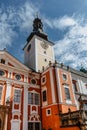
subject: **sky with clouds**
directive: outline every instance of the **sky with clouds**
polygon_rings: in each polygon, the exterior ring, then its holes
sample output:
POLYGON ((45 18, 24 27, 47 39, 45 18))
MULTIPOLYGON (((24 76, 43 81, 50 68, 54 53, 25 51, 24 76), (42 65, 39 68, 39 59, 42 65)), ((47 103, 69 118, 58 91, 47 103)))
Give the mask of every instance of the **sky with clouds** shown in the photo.
POLYGON ((54 48, 55 52, 55 56, 58 62, 63 63, 66 65, 69 65, 74 68, 79 68, 82 66, 81 65, 86 68, 87 68, 87 0, 60 0, 50 0, 52 1, 47 0, 41 1, 43 0, 32 0, 34 1, 28 0, 0 0, 0 50, 4 49, 2 48, 7 48, 8 51, 15 57, 23 62, 23 52, 22 48, 23 48, 26 42, 27 37, 28 37, 32 30, 32 23, 35 17, 36 13, 37 12, 38 12, 40 17, 42 20, 44 26, 44 30, 48 35, 49 40, 53 41, 55 44, 54 48))

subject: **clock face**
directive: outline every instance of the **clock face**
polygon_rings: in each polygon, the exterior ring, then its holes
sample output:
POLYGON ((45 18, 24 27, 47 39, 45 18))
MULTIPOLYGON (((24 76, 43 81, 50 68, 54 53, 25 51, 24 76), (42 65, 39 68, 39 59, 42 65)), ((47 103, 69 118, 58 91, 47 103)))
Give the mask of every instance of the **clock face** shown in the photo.
POLYGON ((43 49, 47 49, 49 46, 47 42, 43 41, 41 42, 41 46, 43 49))

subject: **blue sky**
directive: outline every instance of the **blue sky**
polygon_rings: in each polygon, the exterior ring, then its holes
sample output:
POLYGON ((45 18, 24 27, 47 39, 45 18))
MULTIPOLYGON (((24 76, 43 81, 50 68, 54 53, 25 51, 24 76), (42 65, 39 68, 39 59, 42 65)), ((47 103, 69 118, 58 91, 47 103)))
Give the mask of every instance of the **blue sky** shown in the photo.
POLYGON ((26 42, 26 40, 32 30, 32 22, 35 17, 37 11, 38 13, 40 18, 41 18, 44 25, 44 30, 48 35, 49 40, 53 41, 55 44, 54 48, 55 52, 55 56, 58 62, 61 62, 65 64, 65 65, 69 65, 74 68, 80 68, 81 66, 82 65, 87 68, 87 0, 37 0, 31 0, 33 1, 27 0, 0 0, 0 50, 4 49, 2 48, 7 48, 8 51, 15 57, 23 62, 23 56, 24 54, 22 49, 24 46, 26 42))

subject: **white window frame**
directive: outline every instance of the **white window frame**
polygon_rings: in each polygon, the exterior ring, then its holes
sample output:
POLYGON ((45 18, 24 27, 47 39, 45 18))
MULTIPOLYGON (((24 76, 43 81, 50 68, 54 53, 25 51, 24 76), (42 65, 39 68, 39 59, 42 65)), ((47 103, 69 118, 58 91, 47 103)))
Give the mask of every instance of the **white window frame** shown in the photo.
POLYGON ((3 86, 0 85, 1 91, 1 93, 0 98, 1 96, 0 101, 1 103, 2 98, 3 86))
POLYGON ((42 106, 46 106, 48 103, 48 99, 45 101, 43 101, 43 91, 46 91, 46 96, 47 94, 47 87, 45 86, 43 87, 42 88, 42 106))
POLYGON ((43 90, 42 94, 42 101, 44 102, 48 101, 47 100, 47 91, 45 90, 43 90), (46 96, 45 94, 46 98, 45 96, 46 100, 44 101, 44 100, 43 96, 44 97, 43 93, 46 92, 46 96))
MULTIPOLYGON (((21 103, 21 89, 17 88, 14 88, 14 103, 16 104, 20 104, 21 103), (20 91, 20 101, 15 101, 15 90, 16 90, 20 91)), ((19 96, 18 97, 19 99, 19 96)))
POLYGON ((75 79, 75 84, 73 80, 72 79, 72 84, 74 92, 74 93, 79 92, 78 85, 77 81, 75 79))
MULTIPOLYGON (((70 94, 70 99, 66 99, 66 93, 65 96, 66 103, 71 104, 72 103, 71 99, 71 95, 70 94)), ((65 88, 68 88, 69 90, 69 95, 70 93, 70 89, 68 84, 64 84, 64 94, 65 92, 65 88)))
POLYGON ((66 73, 62 73, 62 79, 65 81, 69 80, 68 79, 68 75, 66 73), (66 75, 66 79, 64 79, 63 75, 66 75))
POLYGON ((33 105, 40 105, 40 94, 36 92, 31 91, 31 93, 29 90, 28 95, 28 104, 31 105, 29 104, 33 105), (35 94, 37 94, 39 99, 38 103, 36 104, 36 101, 35 94), (29 101, 29 94, 32 94, 33 97, 31 97, 31 104, 29 101))
POLYGON ((46 75, 45 75, 41 77, 41 83, 43 86, 46 82, 46 75), (45 78, 45 81, 43 83, 43 78, 45 78))
POLYGON ((50 116, 51 114, 51 108, 47 108, 49 109, 46 109, 46 116, 50 116), (47 112, 50 111, 50 114, 47 112))

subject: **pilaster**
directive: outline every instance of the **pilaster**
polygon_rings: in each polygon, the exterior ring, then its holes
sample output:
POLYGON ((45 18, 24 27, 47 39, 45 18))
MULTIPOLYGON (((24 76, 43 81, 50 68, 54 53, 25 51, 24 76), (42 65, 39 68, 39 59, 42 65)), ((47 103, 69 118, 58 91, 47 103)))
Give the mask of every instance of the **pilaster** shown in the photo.
POLYGON ((28 130, 28 86, 24 86, 24 98, 23 103, 24 101, 23 105, 24 103, 23 110, 23 130, 28 130))

